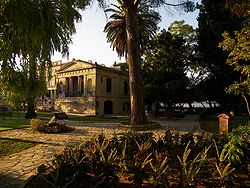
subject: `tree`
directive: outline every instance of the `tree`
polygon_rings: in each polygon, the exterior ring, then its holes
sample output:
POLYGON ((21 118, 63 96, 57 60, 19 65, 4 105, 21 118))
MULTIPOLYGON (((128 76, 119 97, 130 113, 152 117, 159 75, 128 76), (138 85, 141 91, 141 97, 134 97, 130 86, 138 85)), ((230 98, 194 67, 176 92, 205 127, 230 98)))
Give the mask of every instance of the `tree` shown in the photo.
MULTIPOLYGON (((149 5, 153 8, 158 7, 161 5, 169 5, 166 0, 126 0, 116 0, 121 5, 124 12, 124 18, 126 25, 126 48, 124 54, 127 58, 126 58, 129 68, 129 79, 130 93, 131 115, 131 124, 134 125, 139 124, 143 124, 147 121, 144 110, 143 92, 141 72, 141 55, 142 49, 141 51, 140 34, 140 28, 141 28, 139 16, 139 7, 143 2, 149 5)), ((193 8, 188 0, 183 3, 178 4, 184 6, 186 8, 193 8)))
POLYGON ((200 11, 198 19, 198 46, 199 56, 201 60, 200 63, 208 72, 206 74, 207 76, 202 85, 205 86, 203 91, 208 97, 206 100, 219 102, 218 103, 222 106, 222 110, 227 110, 233 105, 232 100, 233 96, 226 94, 224 90, 232 81, 236 79, 239 75, 232 67, 225 63, 227 58, 228 53, 217 46, 223 41, 222 35, 225 30, 232 34, 234 30, 238 30, 241 26, 241 18, 231 13, 226 7, 226 0, 219 1, 209 0, 202 0, 201 2, 200 11))
POLYGON ((190 25, 187 24, 186 25, 184 20, 180 20, 182 21, 175 21, 169 25, 168 31, 173 35, 176 36, 184 37, 182 38, 190 45, 194 43, 196 43, 197 39, 195 38, 197 38, 195 29, 190 25))
POLYGON ((13 81, 11 78, 13 72, 8 70, 16 70, 17 65, 16 61, 18 56, 21 63, 28 71, 27 73, 28 81, 27 85, 23 85, 28 91, 27 95, 28 111, 25 118, 31 118, 37 115, 34 110, 34 103, 41 85, 37 83, 45 78, 45 68, 47 64, 50 64, 50 58, 54 51, 59 51, 64 55, 68 55, 68 45, 71 41, 71 36, 75 31, 75 21, 81 21, 81 16, 77 9, 83 9, 90 2, 87 0, 74 0, 70 1, 60 0, 55 1, 51 0, 40 0, 42 1, 24 0, 20 1, 16 0, 1 1, 0 14, 0 60, 2 63, 1 68, 2 76, 8 81, 13 81))
MULTIPOLYGON (((116 51, 118 55, 118 56, 123 57, 121 56, 126 56, 128 48, 127 47, 127 36, 126 27, 125 12, 123 4, 119 4, 119 6, 112 4, 111 3, 111 8, 108 8, 104 11, 107 13, 113 13, 110 17, 112 20, 107 23, 103 31, 107 33, 107 42, 111 43, 111 45, 116 51)), ((161 19, 159 13, 154 11, 151 6, 147 3, 146 2, 142 2, 142 3, 138 5, 138 12, 139 34, 139 41, 140 49, 144 49, 145 46, 153 35, 154 35, 158 28, 157 25, 160 21, 161 19)))
POLYGON ((189 58, 190 54, 190 48, 186 41, 188 40, 174 32, 170 33, 168 28, 168 31, 162 30, 159 34, 155 35, 147 47, 145 52, 144 59, 143 68, 146 91, 145 100, 148 103, 153 103, 156 109, 155 116, 157 116, 157 107, 160 103, 164 104, 165 108, 167 112, 166 115, 170 115, 172 113, 173 105, 186 101, 186 95, 189 83, 189 80, 187 76, 187 71, 190 64, 189 58))
POLYGON ((19 113, 18 113, 21 109, 21 108, 27 100, 26 96, 25 89, 20 90, 22 87, 27 81, 27 75, 26 75, 21 72, 13 71, 13 75, 12 73, 13 78, 15 78, 15 81, 11 82, 10 82, 3 80, 7 77, 0 79, 0 86, 1 90, 0 91, 0 95, 2 96, 2 100, 4 100, 8 102, 14 108, 17 113, 17 117, 19 117, 19 113), (10 84, 12 85, 9 85, 10 84))
POLYGON ((185 72, 188 77, 189 80, 185 93, 182 98, 182 103, 188 103, 189 107, 189 111, 192 112, 194 111, 192 104, 194 101, 199 102, 201 102, 203 98, 203 94, 199 88, 198 87, 199 84, 205 79, 206 75, 205 73, 207 72, 199 63, 199 57, 197 51, 197 29, 194 29, 191 25, 185 24, 185 23, 184 19, 180 21, 175 21, 171 23, 168 29, 169 32, 174 36, 180 37, 186 42, 182 43, 185 48, 185 57, 183 63, 185 67, 185 72))
POLYGON ((240 77, 238 81, 236 81, 228 87, 226 89, 227 92, 233 94, 242 96, 246 104, 247 110, 250 117, 250 109, 248 99, 250 95, 250 64, 249 66, 250 58, 250 17, 249 18, 250 3, 246 3, 245 1, 237 1, 238 5, 245 5, 243 10, 238 8, 237 4, 231 5, 232 2, 228 0, 228 6, 233 13, 241 16, 244 20, 242 25, 242 29, 239 31, 235 31, 233 35, 231 35, 227 32, 224 32, 223 36, 224 40, 220 44, 219 46, 226 51, 230 52, 229 53, 226 63, 231 66, 237 71, 240 72, 240 77))

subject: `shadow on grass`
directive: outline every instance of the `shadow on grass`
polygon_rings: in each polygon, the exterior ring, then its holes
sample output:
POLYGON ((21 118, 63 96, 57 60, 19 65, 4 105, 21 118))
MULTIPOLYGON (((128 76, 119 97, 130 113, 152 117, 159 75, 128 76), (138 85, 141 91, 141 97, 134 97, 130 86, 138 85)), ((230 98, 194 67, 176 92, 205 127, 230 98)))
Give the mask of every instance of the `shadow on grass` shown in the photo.
POLYGON ((36 145, 41 143, 42 142, 28 141, 19 139, 7 138, 0 138, 0 157, 6 156, 15 153, 20 152, 26 149, 36 146, 36 145))

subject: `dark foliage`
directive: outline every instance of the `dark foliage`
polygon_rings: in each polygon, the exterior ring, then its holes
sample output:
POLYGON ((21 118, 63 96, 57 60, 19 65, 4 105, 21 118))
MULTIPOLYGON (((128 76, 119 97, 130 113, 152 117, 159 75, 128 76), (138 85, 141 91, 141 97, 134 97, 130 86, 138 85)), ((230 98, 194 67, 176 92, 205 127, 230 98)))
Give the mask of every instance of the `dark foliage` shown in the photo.
MULTIPOLYGON (((238 129, 238 132, 234 132, 231 136, 206 134, 198 135, 190 133, 184 134, 168 131, 157 139, 152 133, 128 133, 120 137, 115 136, 109 140, 102 134, 95 138, 82 144, 76 148, 65 148, 63 152, 55 155, 51 167, 41 166, 39 171, 46 181, 54 186, 61 187, 67 185, 71 187, 144 187, 146 182, 151 187, 221 187, 230 185, 238 187, 247 185, 241 177, 237 175, 239 173, 247 175, 247 166, 249 166, 249 162, 246 155, 249 153, 245 153, 240 159, 246 164, 239 169, 237 169, 228 156, 228 150, 226 146, 237 133, 243 131, 238 129), (219 173, 223 171, 224 175, 219 173)), ((236 137, 240 140, 245 143, 245 139, 248 134, 243 137, 236 137)), ((241 146, 244 152, 249 145, 243 144, 241 146)))

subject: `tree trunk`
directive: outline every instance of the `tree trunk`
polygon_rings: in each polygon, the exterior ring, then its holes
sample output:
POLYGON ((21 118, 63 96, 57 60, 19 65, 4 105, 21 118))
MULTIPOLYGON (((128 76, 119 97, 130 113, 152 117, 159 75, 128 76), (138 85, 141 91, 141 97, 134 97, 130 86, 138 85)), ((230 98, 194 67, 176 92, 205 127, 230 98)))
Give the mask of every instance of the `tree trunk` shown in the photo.
POLYGON ((249 117, 250 115, 250 109, 248 101, 246 96, 244 95, 241 96, 243 97, 245 101, 248 114, 249 117))
POLYGON ((26 115, 25 113, 25 117, 26 119, 30 119, 36 117, 37 117, 37 115, 34 109, 35 107, 35 97, 33 93, 36 88, 37 70, 36 69, 36 59, 31 56, 33 55, 30 55, 29 64, 29 85, 27 86, 28 88, 28 96, 29 94, 27 101, 28 107, 26 115))
POLYGON ((159 108, 159 104, 157 100, 155 103, 154 116, 156 119, 158 116, 159 108))
POLYGON ((192 102, 188 102, 189 110, 190 113, 193 113, 194 111, 192 104, 192 102))
POLYGON ((144 109, 143 93, 142 80, 141 71, 141 67, 140 63, 141 61, 139 35, 138 21, 137 14, 137 5, 133 5, 133 1, 129 1, 126 5, 125 11, 126 19, 127 44, 128 51, 127 54, 127 61, 129 68, 129 78, 130 94, 131 116, 131 125, 138 125, 145 124, 147 120, 144 109))
POLYGON ((27 99, 28 108, 26 113, 25 116, 26 119, 31 119, 35 117, 37 117, 37 115, 34 109, 35 106, 34 101, 35 101, 33 97, 29 97, 28 101, 27 99))

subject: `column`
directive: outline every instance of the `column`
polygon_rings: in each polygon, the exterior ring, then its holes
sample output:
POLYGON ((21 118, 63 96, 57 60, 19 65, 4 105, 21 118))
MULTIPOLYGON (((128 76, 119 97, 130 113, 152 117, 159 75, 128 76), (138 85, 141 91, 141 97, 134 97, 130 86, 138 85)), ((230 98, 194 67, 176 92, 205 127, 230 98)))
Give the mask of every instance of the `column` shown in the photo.
POLYGON ((53 91, 49 90, 49 99, 51 100, 53 96, 52 97, 52 92, 53 91))
POLYGON ((94 97, 96 93, 97 82, 96 81, 96 77, 93 77, 92 84, 92 96, 94 97))
POLYGON ((50 100, 52 101, 54 97, 53 94, 53 90, 50 90, 50 100))
POLYGON ((54 101, 56 99, 55 90, 52 90, 52 101, 54 101))
POLYGON ((71 77, 69 77, 69 94, 71 98, 73 95, 73 78, 71 77))
POLYGON ((84 75, 84 96, 88 97, 87 96, 87 83, 88 85, 87 80, 87 75, 84 75))
POLYGON ((82 96, 81 91, 81 76, 78 76, 78 83, 77 92, 78 96, 82 96))
POLYGON ((65 87, 66 85, 65 90, 65 96, 68 97, 70 89, 69 91, 69 79, 67 76, 65 79, 65 87))

